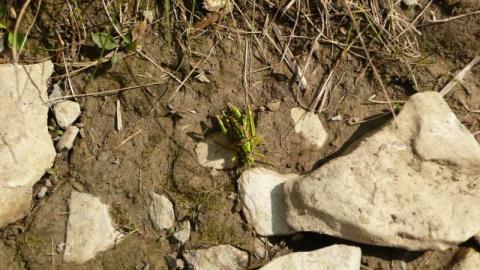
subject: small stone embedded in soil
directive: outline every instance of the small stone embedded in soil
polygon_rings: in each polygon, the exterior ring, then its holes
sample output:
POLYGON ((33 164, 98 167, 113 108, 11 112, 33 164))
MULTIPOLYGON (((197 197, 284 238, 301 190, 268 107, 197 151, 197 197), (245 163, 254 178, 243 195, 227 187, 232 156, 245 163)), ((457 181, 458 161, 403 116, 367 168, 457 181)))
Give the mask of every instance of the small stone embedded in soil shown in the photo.
POLYGON ((312 112, 305 110, 301 108, 291 108, 291 115, 294 125, 295 133, 299 134, 303 138, 311 144, 315 149, 319 149, 323 147, 328 138, 328 134, 323 127, 322 123, 316 114, 312 112))
POLYGON ((89 194, 72 191, 69 201, 69 213, 67 225, 65 253, 64 251, 64 262, 84 263, 94 258, 99 253, 107 250, 120 242, 124 235, 116 230, 113 226, 109 215, 108 206, 104 204, 97 198, 89 194))
POLYGON ((476 270, 480 269, 480 253, 476 250, 472 248, 460 248, 457 252, 456 257, 455 255, 456 262, 452 265, 451 270, 476 270))
POLYGON ((281 101, 279 100, 275 100, 273 101, 272 101, 267 104, 267 107, 270 111, 275 112, 273 111, 278 111, 280 109, 281 101))
POLYGON ((154 19, 154 15, 153 11, 149 10, 144 10, 142 14, 147 21, 148 23, 152 23, 154 19))
POLYGON ((238 249, 230 245, 221 245, 219 246, 215 246, 207 249, 197 250, 187 250, 183 252, 183 256, 187 263, 190 268, 195 269, 233 269, 246 269, 248 262, 248 253, 244 251, 238 249))
POLYGON ((202 167, 211 168, 221 170, 233 169, 235 165, 231 159, 236 156, 236 153, 229 148, 229 143, 226 139, 223 133, 217 132, 207 137, 205 140, 198 143, 195 149, 196 156, 199 163, 202 167))
POLYGON ((0 175, 0 229, 24 217, 30 207, 32 199, 32 187, 45 173, 46 169, 51 168, 56 155, 52 140, 47 128, 48 108, 44 103, 48 99, 47 92, 47 81, 53 71, 53 65, 51 61, 30 65, 16 65, 6 64, 0 65, 0 86, 1 90, 0 107, 0 129, 2 133, 0 141, 0 163, 3 168, 0 175))
POLYGON ((156 230, 164 230, 169 229, 174 226, 175 218, 173 205, 167 197, 163 195, 159 195, 153 192, 150 192, 149 195, 152 200, 151 204, 148 211, 149 216, 156 230))
POLYGON ((470 132, 462 125, 442 98, 437 92, 423 92, 411 96, 395 120, 361 141, 357 148, 345 155, 330 161, 315 171, 285 183, 284 192, 287 204, 287 222, 294 230, 317 232, 372 245, 399 247, 409 250, 443 250, 466 241, 480 231, 480 212, 478 208, 480 201, 480 190, 469 185, 475 182, 480 182, 480 146, 470 132))
POLYGON ((59 152, 64 152, 69 150, 73 148, 73 145, 76 138, 78 134, 79 129, 75 126, 69 126, 65 131, 61 138, 60 139, 56 144, 56 150, 59 152))
POLYGON ((214 12, 218 11, 223 8, 227 8, 231 10, 232 6, 231 2, 227 0, 204 0, 203 3, 203 7, 208 11, 214 12), (228 6, 225 5, 229 4, 228 5, 228 6))
POLYGON ((418 3, 418 0, 402 0, 403 3, 408 6, 412 6, 418 3))
POLYGON ((360 269, 361 261, 361 249, 357 247, 344 245, 335 245, 313 251, 307 252, 297 252, 288 254, 273 260, 261 268, 259 269, 263 270, 292 269, 299 270, 303 270, 318 269, 322 270, 335 269, 356 270, 360 269))
POLYGON ((56 250, 55 248, 56 253, 60 254, 64 252, 65 244, 63 241, 62 243, 58 243, 56 246, 56 250))
POLYGON ((48 187, 44 186, 42 186, 39 190, 37 194, 37 198, 39 199, 43 198, 46 194, 48 190, 48 187))
POLYGON ((70 101, 63 101, 63 102, 56 103, 54 107, 54 111, 58 126, 64 129, 71 125, 79 116, 81 112, 80 110, 80 106, 78 103, 70 101))
POLYGON ((180 270, 185 268, 185 264, 183 260, 179 259, 177 259, 177 253, 172 253, 174 254, 168 254, 166 257, 167 263, 170 270, 175 270, 180 269, 180 270))
POLYGON ((176 232, 172 235, 175 240, 179 243, 181 244, 185 244, 189 239, 190 238, 190 234, 191 228, 190 223, 187 219, 186 221, 181 222, 178 227, 176 232))
POLYGON ((294 179, 299 176, 295 174, 283 175, 264 168, 254 168, 244 172, 241 176, 238 181, 239 196, 243 206, 243 212, 248 222, 255 230, 258 234, 263 236, 282 235, 288 235, 297 232, 289 226, 286 221, 286 205, 283 193, 283 186, 286 181, 294 179))
POLYGON ((110 155, 108 152, 104 151, 102 151, 101 153, 100 151, 100 155, 99 153, 96 158, 98 162, 99 161, 104 161, 108 160, 108 159, 110 155))
POLYGON ((254 242, 254 248, 253 252, 256 257, 262 259, 263 259, 266 257, 267 253, 266 244, 261 240, 257 238, 256 238, 254 242))

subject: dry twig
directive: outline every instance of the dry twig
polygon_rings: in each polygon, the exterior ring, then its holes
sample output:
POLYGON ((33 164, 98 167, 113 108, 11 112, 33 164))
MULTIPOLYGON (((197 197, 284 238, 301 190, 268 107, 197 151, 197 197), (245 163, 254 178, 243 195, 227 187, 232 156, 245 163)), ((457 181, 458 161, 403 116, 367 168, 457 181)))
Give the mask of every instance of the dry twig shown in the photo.
POLYGON ((463 79, 468 72, 474 65, 480 61, 480 57, 476 57, 459 72, 443 89, 439 92, 442 97, 446 95, 447 93, 451 91, 456 84, 463 79))

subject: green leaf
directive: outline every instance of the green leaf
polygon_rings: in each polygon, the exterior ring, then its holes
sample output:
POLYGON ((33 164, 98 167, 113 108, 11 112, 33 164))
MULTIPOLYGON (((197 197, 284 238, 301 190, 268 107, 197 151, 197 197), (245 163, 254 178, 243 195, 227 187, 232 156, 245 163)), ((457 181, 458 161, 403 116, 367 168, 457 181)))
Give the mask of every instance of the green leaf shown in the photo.
POLYGON ((50 168, 46 170, 46 173, 50 175, 55 175, 56 173, 54 168, 50 168))
POLYGON ((114 65, 120 61, 122 60, 122 55, 119 53, 114 53, 110 60, 112 64, 113 65, 114 65))
POLYGON ((119 45, 117 41, 111 36, 106 33, 92 33, 92 39, 99 48, 105 48, 105 50, 111 50, 117 48, 119 45))
POLYGON ((0 22, 0 29, 7 29, 7 27, 5 23, 4 22, 0 22))
POLYGON ((137 41, 133 41, 133 42, 128 43, 125 45, 125 49, 129 52, 134 51, 136 51, 138 46, 138 42, 137 41))
POLYGON ((131 39, 129 35, 123 35, 123 41, 126 43, 131 43, 131 39))
MULTIPOLYGON (((18 32, 17 31, 16 48, 18 50, 23 49, 22 46, 26 38, 26 36, 24 33, 18 32)), ((8 37, 8 41, 9 45, 13 47, 14 43, 14 33, 16 32, 9 32, 8 37)), ((23 47, 25 47, 24 45, 23 47)))

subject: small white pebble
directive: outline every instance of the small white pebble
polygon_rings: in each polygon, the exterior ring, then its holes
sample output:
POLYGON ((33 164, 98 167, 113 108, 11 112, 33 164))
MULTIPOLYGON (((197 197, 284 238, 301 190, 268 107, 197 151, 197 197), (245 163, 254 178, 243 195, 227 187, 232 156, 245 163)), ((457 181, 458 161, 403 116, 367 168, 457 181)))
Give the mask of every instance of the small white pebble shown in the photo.
POLYGON ((418 0, 402 0, 403 3, 408 6, 412 6, 418 3, 418 0))
POLYGON ((43 198, 46 194, 47 190, 48 192, 48 187, 44 186, 42 186, 37 194, 37 198, 39 199, 43 198))
POLYGON ((342 121, 343 119, 342 115, 340 114, 337 115, 332 117, 331 120, 332 121, 342 121))

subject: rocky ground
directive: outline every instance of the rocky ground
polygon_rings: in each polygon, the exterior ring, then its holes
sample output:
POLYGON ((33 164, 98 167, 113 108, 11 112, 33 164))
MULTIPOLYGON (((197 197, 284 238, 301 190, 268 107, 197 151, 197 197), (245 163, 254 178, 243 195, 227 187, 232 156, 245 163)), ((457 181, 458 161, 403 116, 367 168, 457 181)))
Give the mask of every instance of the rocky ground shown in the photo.
POLYGON ((25 5, 10 0, 0 6, 0 28, 2 36, 0 81, 2 117, 0 199, 0 265, 5 269, 212 269, 213 265, 222 269, 313 269, 308 262, 336 269, 479 269, 478 245, 478 166, 480 157, 478 69, 480 20, 478 1, 420 1, 407 7, 407 1, 384 4, 373 1, 318 2, 282 1, 214 3, 179 2, 95 1, 46 1, 25 5), (255 165, 232 162, 240 148, 224 138, 216 118, 230 104, 251 107, 257 133, 264 141, 256 147, 255 165), (14 31, 28 34, 25 49, 16 48, 14 31))

